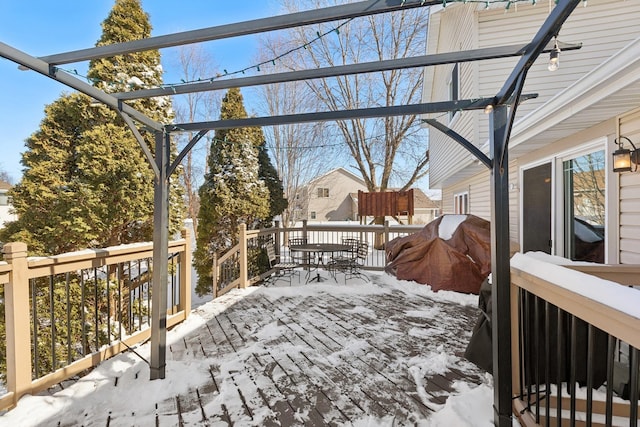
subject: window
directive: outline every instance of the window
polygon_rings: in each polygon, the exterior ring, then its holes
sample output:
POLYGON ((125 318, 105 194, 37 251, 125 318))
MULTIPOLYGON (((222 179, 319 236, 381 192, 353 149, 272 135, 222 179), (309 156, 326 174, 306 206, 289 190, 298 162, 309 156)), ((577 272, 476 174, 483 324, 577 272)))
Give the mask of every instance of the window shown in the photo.
POLYGON ((0 194, 0 206, 6 206, 10 204, 10 198, 5 194, 0 194))
POLYGON ((460 193, 454 194, 454 214, 469 214, 469 193, 467 192, 460 193))
POLYGON ((310 214, 310 219, 316 219, 316 215, 317 216, 315 211, 311 211, 310 214))
MULTIPOLYGON (((459 86, 459 64, 456 63, 453 68, 451 74, 448 84, 449 100, 452 101, 456 101, 460 99, 459 86)), ((450 121, 456 116, 457 111, 449 111, 449 119, 450 121)))
POLYGON ((328 198, 329 196, 329 188, 317 188, 317 192, 318 198, 328 198))
POLYGON ((605 225, 605 153, 603 149, 563 161, 564 230, 564 255, 573 260, 604 263, 605 225))

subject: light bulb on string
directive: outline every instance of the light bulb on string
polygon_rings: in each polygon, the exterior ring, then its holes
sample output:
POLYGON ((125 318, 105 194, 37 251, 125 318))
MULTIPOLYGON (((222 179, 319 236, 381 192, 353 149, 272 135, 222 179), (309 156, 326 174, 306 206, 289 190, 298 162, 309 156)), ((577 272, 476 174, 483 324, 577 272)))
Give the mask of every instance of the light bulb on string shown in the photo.
POLYGON ((555 38, 554 47, 550 53, 550 57, 548 65, 548 70, 553 72, 557 70, 558 69, 560 64, 559 61, 560 49, 558 45, 557 38, 558 37, 555 38))

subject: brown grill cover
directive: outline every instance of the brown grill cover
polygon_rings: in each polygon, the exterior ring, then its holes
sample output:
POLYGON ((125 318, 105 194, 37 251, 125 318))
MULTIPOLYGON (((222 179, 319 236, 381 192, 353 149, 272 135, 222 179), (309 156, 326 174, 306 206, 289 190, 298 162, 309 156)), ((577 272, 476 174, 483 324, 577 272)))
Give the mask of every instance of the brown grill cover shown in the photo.
POLYGON ((438 230, 444 215, 429 223, 419 232, 409 236, 393 239, 386 247, 386 272, 395 275, 398 279, 415 281, 422 284, 429 284, 434 291, 447 290, 478 294, 481 284, 491 271, 490 232, 490 223, 484 219, 468 214, 466 219, 459 225, 449 240, 440 239, 438 230))

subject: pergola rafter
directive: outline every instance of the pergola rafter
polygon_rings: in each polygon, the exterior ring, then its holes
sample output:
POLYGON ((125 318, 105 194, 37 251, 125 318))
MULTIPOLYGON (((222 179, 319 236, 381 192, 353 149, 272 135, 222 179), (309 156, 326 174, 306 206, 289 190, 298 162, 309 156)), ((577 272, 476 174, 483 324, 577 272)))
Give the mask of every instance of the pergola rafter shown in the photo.
MULTIPOLYGON (((494 107, 489 115, 491 135, 489 157, 466 147, 491 169, 492 230, 493 326, 494 421, 497 426, 511 427, 511 372, 510 279, 508 178, 508 141, 527 72, 581 0, 559 0, 531 42, 525 45, 476 50, 343 66, 316 70, 307 70, 253 77, 198 83, 119 94, 108 94, 58 69, 56 65, 83 61, 142 51, 220 39, 426 6, 442 4, 442 0, 370 0, 360 2, 255 20, 63 53, 36 58, 0 42, 0 56, 79 91, 111 107, 120 113, 140 144, 156 175, 154 183, 153 287, 152 306, 150 378, 165 378, 166 350, 166 304, 169 178, 179 162, 209 130, 228 127, 265 126, 314 121, 420 114, 494 107), (126 104, 123 100, 130 99, 247 86, 405 68, 489 59, 497 57, 522 56, 501 89, 493 98, 312 113, 195 123, 162 125, 126 104), (170 133, 178 131, 199 131, 174 162, 170 163, 170 133), (150 151, 134 124, 133 119, 155 135, 155 157, 150 151)), ((565 49, 579 48, 579 45, 565 45, 565 49)), ((447 127, 437 126, 446 133, 447 127)), ((466 145, 452 134, 453 139, 466 145)))

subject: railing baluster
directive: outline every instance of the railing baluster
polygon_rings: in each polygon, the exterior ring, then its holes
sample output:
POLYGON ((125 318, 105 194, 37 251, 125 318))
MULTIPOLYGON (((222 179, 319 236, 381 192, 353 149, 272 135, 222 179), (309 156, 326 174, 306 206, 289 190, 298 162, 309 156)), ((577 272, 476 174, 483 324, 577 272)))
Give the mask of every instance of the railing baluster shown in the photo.
POLYGON ((110 275, 109 266, 105 266, 105 276, 106 298, 106 311, 107 333, 107 343, 110 344, 112 343, 111 328, 111 312, 110 289, 110 275))
POLYGON ((95 323, 95 350, 98 350, 100 348, 99 337, 99 325, 98 290, 97 268, 94 267, 93 271, 94 291, 94 301, 95 323))
POLYGON ((592 324, 588 324, 587 353, 587 379, 586 383, 587 393, 586 422, 587 426, 592 426, 593 401, 593 361, 594 357, 593 356, 595 349, 595 329, 592 324))
POLYGON ((563 365, 564 362, 563 357, 565 346, 563 342, 563 338, 565 334, 563 330, 563 326, 564 312, 558 307, 557 316, 557 375, 556 380, 557 398, 556 417, 557 419, 556 424, 558 427, 562 426, 562 386, 564 370, 563 365))
POLYGON ((532 381, 531 352, 531 332, 532 330, 530 320, 530 316, 531 312, 530 307, 531 295, 529 292, 525 292, 524 297, 525 302, 524 309, 525 314, 524 321, 525 336, 524 345, 524 350, 525 358, 524 362, 525 368, 525 373, 527 404, 527 408, 531 410, 531 385, 532 381))
POLYGON ((116 317, 118 324, 118 339, 121 340, 122 338, 122 293, 123 263, 118 263, 116 266, 117 278, 116 278, 118 286, 117 289, 117 317, 116 317))
POLYGON ((49 307, 50 311, 50 315, 51 345, 51 361, 53 370, 57 370, 56 339, 55 316, 54 309, 55 311, 54 290, 54 279, 53 275, 49 275, 49 293, 50 305, 49 307))
POLYGON ((86 304, 85 283, 85 273, 83 269, 80 274, 81 299, 80 310, 81 320, 82 350, 83 356, 88 354, 88 350, 87 334, 86 325, 86 312, 85 308, 86 304))
POLYGON ((34 357, 34 370, 35 378, 39 378, 39 353, 38 349, 39 345, 38 340, 38 325, 37 302, 37 279, 30 279, 31 286, 32 302, 33 333, 33 337, 34 343, 33 349, 34 357))
POLYGON ((534 339, 535 343, 534 362, 535 364, 534 368, 535 382, 536 386, 535 388, 536 392, 535 399, 535 415, 536 423, 540 422, 540 371, 539 367, 540 357, 540 325, 539 304, 539 300, 537 296, 533 295, 534 309, 534 332, 535 334, 534 339))
POLYGON ((607 360, 607 372, 606 403, 605 424, 608 426, 612 425, 613 411, 613 389, 615 357, 616 339, 613 335, 608 335, 607 360))
POLYGON ((71 312, 70 289, 70 273, 67 272, 65 276, 65 282, 66 304, 67 326, 67 364, 71 363, 73 359, 72 354, 72 349, 71 340, 72 336, 71 331, 71 312))
POLYGON ((639 383, 638 384, 639 366, 639 349, 630 346, 630 379, 629 383, 630 389, 630 421, 629 425, 635 427, 637 426, 638 416, 638 403, 639 393, 638 389, 639 383))
POLYGON ((524 363, 525 351, 525 347, 524 343, 526 335, 526 331, 524 327, 525 322, 524 321, 525 314, 524 311, 524 296, 525 292, 522 288, 518 288, 518 302, 519 334, 519 341, 518 345, 519 349, 519 353, 518 357, 520 361, 519 366, 519 395, 521 399, 524 395, 525 381, 525 368, 524 363))
POLYGON ((551 308, 549 302, 545 301, 545 374, 545 426, 550 427, 550 398, 551 394, 550 389, 550 351, 551 329, 550 325, 551 321, 551 308))
POLYGON ((572 315, 570 317, 570 357, 570 369, 569 382, 568 386, 570 395, 570 426, 574 427, 576 422, 576 382, 577 338, 577 317, 572 315))

